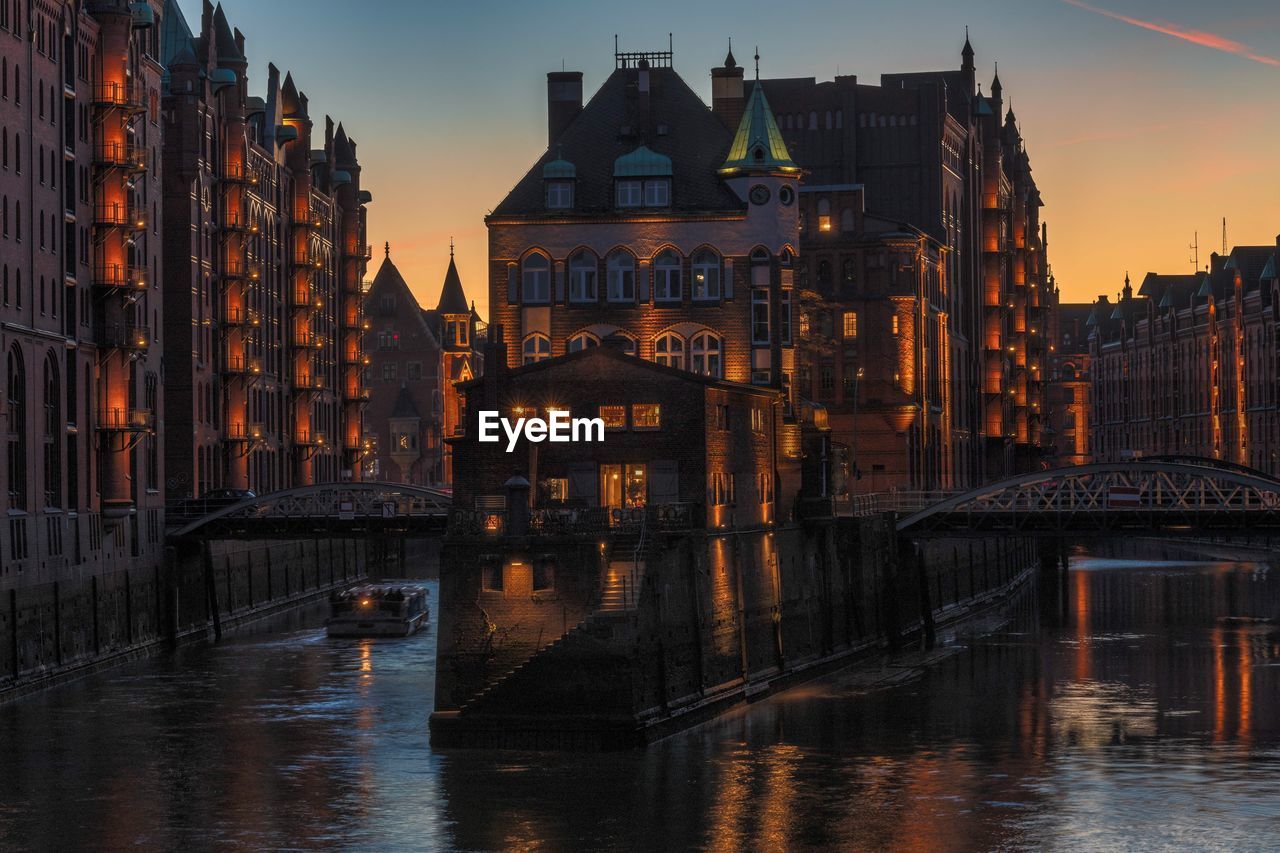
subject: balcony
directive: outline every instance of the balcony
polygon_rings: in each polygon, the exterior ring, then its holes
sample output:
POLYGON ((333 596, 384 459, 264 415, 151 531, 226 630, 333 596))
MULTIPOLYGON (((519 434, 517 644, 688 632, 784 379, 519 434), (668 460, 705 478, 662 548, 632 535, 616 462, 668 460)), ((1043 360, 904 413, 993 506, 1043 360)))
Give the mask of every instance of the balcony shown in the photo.
POLYGON ((295 391, 306 393, 315 393, 323 390, 324 386, 323 377, 321 374, 313 372, 300 372, 295 375, 294 383, 293 383, 295 391))
POLYGON ((295 348, 302 349, 319 349, 323 348, 325 342, 323 336, 310 332, 295 332, 292 341, 295 348))
POLYGON ((347 259, 360 259, 368 261, 372 258, 372 252, 370 244, 358 244, 352 249, 343 249, 343 257, 347 259))
POLYGON ((246 424, 242 423, 233 423, 228 426, 223 436, 229 441, 239 443, 254 443, 262 440, 264 435, 263 425, 259 423, 246 424))
POLYGON ((229 259, 224 263, 221 273, 223 280, 234 281, 238 280, 257 281, 261 276, 261 266, 257 263, 239 259, 229 259))
POLYGON ((261 359, 248 357, 241 355, 227 355, 225 363, 225 371, 227 375, 250 378, 261 375, 262 371, 261 359))
POLYGON ((224 214, 219 228, 225 233, 258 234, 259 226, 248 216, 239 212, 232 211, 224 214))
POLYGON ((93 284, 98 287, 140 292, 145 291, 147 287, 147 272, 144 267, 122 264, 105 264, 94 267, 93 284))
POLYGON ((107 408, 98 412, 96 425, 99 430, 106 432, 125 432, 129 433, 150 432, 154 424, 152 412, 148 409, 126 408, 107 408))
POLYGON ((143 146, 127 142, 116 142, 112 143, 99 143, 94 150, 94 164, 99 167, 123 169, 132 172, 141 172, 146 170, 148 166, 148 158, 147 151, 143 146))
POLYGON ((361 333, 369 331, 372 328, 370 322, 358 314, 345 314, 341 322, 342 330, 346 332, 357 332, 361 333))
POLYGON ((295 445, 302 447, 307 447, 320 448, 325 446, 326 442, 326 438, 324 432, 313 432, 309 430, 298 430, 295 434, 294 441, 295 445))
POLYGON ((223 320, 223 325, 228 327, 245 328, 255 328, 261 325, 260 315, 256 311, 238 306, 226 308, 223 320))
POLYGON ((323 218, 319 212, 314 210, 302 215, 294 214, 290 220, 291 224, 295 229, 316 230, 320 229, 323 225, 323 218))
POLYGON ((303 270, 310 271, 324 268, 324 260, 322 255, 318 253, 309 251, 295 255, 292 265, 295 270, 303 270))
POLYGON ((101 228, 122 228, 130 230, 142 230, 146 228, 147 218, 145 210, 142 206, 123 203, 114 203, 105 205, 96 205, 94 211, 94 225, 101 228))
POLYGON ((301 287, 296 287, 290 293, 291 299, 290 303, 293 308, 302 309, 317 310, 323 307, 323 298, 317 293, 312 292, 309 288, 301 287))
POLYGON ((102 82, 94 87, 92 98, 94 107, 106 110, 119 109, 131 112, 140 112, 145 110, 142 87, 133 85, 131 81, 102 82))
POLYGON ((123 324, 108 324, 103 329, 101 342, 105 347, 139 353, 146 352, 150 346, 150 335, 148 327, 123 324))
POLYGON ((221 181, 225 184, 236 185, 253 186, 258 183, 258 175, 243 163, 234 163, 232 164, 224 164, 219 175, 221 181))
POLYGON ((368 388, 362 387, 349 387, 344 390, 344 400, 348 403, 354 403, 359 404, 368 402, 370 398, 370 392, 368 388))

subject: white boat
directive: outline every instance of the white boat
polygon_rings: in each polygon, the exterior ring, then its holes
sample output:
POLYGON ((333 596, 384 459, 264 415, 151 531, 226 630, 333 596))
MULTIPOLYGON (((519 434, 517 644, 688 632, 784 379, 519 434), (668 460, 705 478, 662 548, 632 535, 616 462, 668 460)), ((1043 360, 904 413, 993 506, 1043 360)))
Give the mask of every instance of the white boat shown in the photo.
POLYGON ((396 584, 369 584, 334 593, 330 598, 331 615, 327 623, 327 634, 332 637, 405 637, 413 634, 425 625, 428 617, 427 590, 421 587, 396 584))

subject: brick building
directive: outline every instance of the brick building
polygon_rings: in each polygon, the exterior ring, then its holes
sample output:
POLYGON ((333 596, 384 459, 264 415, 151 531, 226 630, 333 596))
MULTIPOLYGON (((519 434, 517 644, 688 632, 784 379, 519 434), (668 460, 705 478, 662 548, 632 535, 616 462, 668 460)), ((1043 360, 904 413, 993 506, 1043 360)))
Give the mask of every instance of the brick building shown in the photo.
POLYGON ((443 441, 461 425, 462 406, 455 384, 468 381, 480 372, 484 326, 465 295, 452 253, 435 309, 422 309, 390 256, 389 243, 383 263, 363 298, 367 329, 363 346, 370 362, 365 369, 365 385, 370 391, 365 416, 365 474, 368 479, 424 485, 446 485, 452 481, 451 448, 443 441))
POLYGON ((1090 444, 1090 427, 1092 382, 1090 372, 1089 319, 1094 307, 1089 303, 1059 304, 1050 332, 1052 342, 1049 361, 1050 371, 1046 392, 1048 411, 1045 427, 1047 443, 1045 462, 1048 467, 1062 467, 1091 463, 1093 459, 1090 444))
POLYGON ((307 96, 269 65, 264 97, 250 95, 243 36, 231 27, 222 9, 204 2, 199 34, 192 33, 173 0, 166 5, 162 40, 166 73, 163 92, 166 375, 166 452, 169 498, 195 497, 217 487, 249 488, 261 494, 292 486, 359 478, 363 453, 361 286, 368 257, 364 206, 372 197, 361 188, 356 143, 326 116, 322 134, 314 134, 307 96))
MULTIPOLYGON (((1 421, 6 451, 0 474, 6 523, 0 530, 0 588, 102 576, 129 567, 153 569, 161 560, 163 466, 155 421, 163 406, 160 347, 161 154, 159 2, 91 2, 0 3, 0 356, 3 360, 1 421)), ((52 663, 31 659, 19 648, 15 668, 52 663)), ((66 595, 79 596, 80 589, 68 585, 66 595)))
MULTIPOLYGON (((776 114, 781 135, 797 163, 805 169, 797 287, 809 294, 811 347, 802 349, 804 393, 827 406, 852 491, 962 487, 1039 466, 1052 286, 1045 257, 1048 235, 1039 222, 1040 197, 1012 108, 1006 112, 998 74, 984 96, 977 84, 973 50, 966 38, 959 70, 882 75, 877 86, 847 75, 820 83, 811 77, 760 81, 776 114), (898 346, 864 345, 896 336, 898 346), (844 335, 846 318, 858 328, 857 335, 844 335)), ((730 58, 712 73, 714 111, 731 126, 755 84, 742 85, 743 72, 730 58)))
POLYGON ((1276 301, 1280 291, 1280 238, 1275 245, 1239 246, 1224 255, 1214 253, 1206 270, 1185 275, 1147 274, 1135 294, 1127 276, 1116 302, 1100 295, 1090 317, 1089 351, 1092 377, 1091 444, 1097 460, 1108 461, 1164 454, 1191 455, 1219 459, 1280 475, 1280 418, 1276 372, 1276 301))

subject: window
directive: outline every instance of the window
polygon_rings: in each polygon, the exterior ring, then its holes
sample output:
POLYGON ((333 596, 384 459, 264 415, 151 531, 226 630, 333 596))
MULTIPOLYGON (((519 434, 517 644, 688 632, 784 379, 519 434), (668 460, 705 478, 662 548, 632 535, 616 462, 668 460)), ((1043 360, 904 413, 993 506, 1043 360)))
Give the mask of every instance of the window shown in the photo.
POLYGON ((830 361, 823 361, 820 367, 819 374, 819 389, 822 394, 830 394, 834 389, 834 364, 830 361))
POLYGON ((678 254, 671 250, 665 250, 654 259, 654 295, 655 301, 680 301, 682 297, 681 284, 681 260, 678 254))
POLYGON ((598 416, 604 423, 606 430, 626 430, 626 407, 621 405, 605 405, 598 408, 598 416))
POLYGON ((765 504, 772 503, 774 499, 773 486, 773 479, 770 473, 766 472, 762 472, 757 475, 757 491, 760 503, 765 504))
POLYGON ((407 371, 406 375, 408 380, 420 380, 422 375, 422 366, 420 362, 409 362, 407 365, 407 371))
POLYGON ((820 199, 817 206, 818 230, 822 232, 828 232, 832 230, 832 225, 829 200, 825 199, 820 199))
POLYGON ((576 302, 597 302, 597 266, 596 257, 588 252, 582 251, 573 256, 570 263, 570 300, 576 302))
POLYGON ((563 503, 568 500, 569 495, 568 482, 567 478, 548 477, 541 482, 542 500, 547 503, 563 503))
POLYGON ((720 379, 722 375, 722 342, 720 337, 710 332, 703 332, 694 336, 691 342, 691 353, 690 368, 692 372, 720 379))
POLYGON ((752 344, 769 344, 770 338, 769 292, 761 287, 752 290, 752 344))
POLYGON ((26 397, 26 374, 20 351, 15 344, 7 356, 7 380, 8 426, 7 462, 9 470, 8 487, 9 507, 13 510, 25 510, 27 506, 27 497, 26 479, 28 467, 26 397))
POLYGON ((583 332, 572 337, 567 341, 566 351, 571 353, 580 351, 589 348, 599 346, 599 341, 593 334, 583 332))
POLYGON ((898 335, 900 331, 900 319, 898 315, 894 314, 891 318, 891 333, 894 335, 898 335))
POLYGON ((397 377, 397 368, 398 366, 396 362, 385 362, 382 367, 382 377, 384 381, 394 381, 397 377))
POLYGON ((656 404, 633 404, 631 408, 632 428, 636 430, 655 430, 660 429, 660 406, 656 404))
POLYGON ((731 427, 731 410, 729 405, 725 404, 716 405, 716 428, 721 431, 729 431, 731 427))
POLYGON ((643 196, 643 183, 638 180, 624 180, 616 182, 617 207, 641 207, 643 196))
POLYGON ((857 311, 847 311, 843 313, 843 337, 846 339, 855 339, 857 336, 857 311))
POLYGON ((532 364, 551 358, 550 340, 546 335, 539 333, 534 333, 525 338, 523 345, 523 364, 532 364))
POLYGON ((569 181, 549 181, 546 185, 546 206, 550 209, 567 209, 573 207, 573 184, 569 181))
POLYGON ((629 355, 633 356, 637 356, 637 343, 635 339, 626 333, 616 332, 609 335, 606 339, 606 343, 612 348, 629 355))
POLYGON ((680 369, 684 369, 684 340, 679 336, 669 332, 656 339, 654 360, 659 364, 680 369))
POLYGON ((780 297, 780 327, 782 342, 785 345, 791 345, 793 341, 792 338, 792 290, 783 290, 780 297))
POLYGON ((523 284, 522 301, 526 303, 544 303, 549 301, 550 295, 550 261, 545 255, 535 253, 527 257, 523 263, 523 284))
POLYGON ((644 205, 648 207, 667 207, 670 202, 670 181, 665 179, 644 181, 644 205))
POLYGON ((383 350, 398 349, 399 341, 399 336, 397 332, 391 331, 383 331, 378 333, 378 348, 383 350))
POLYGON ((635 302, 635 260, 628 252, 618 251, 609 256, 607 265, 608 269, 608 300, 612 302, 635 302))
POLYGON ((540 558, 535 560, 532 569, 532 592, 548 591, 554 589, 555 565, 553 560, 549 558, 540 558))
POLYGON ((719 257, 709 249, 697 251, 692 259, 693 291, 692 295, 694 300, 717 300, 720 296, 720 285, 721 273, 719 257))

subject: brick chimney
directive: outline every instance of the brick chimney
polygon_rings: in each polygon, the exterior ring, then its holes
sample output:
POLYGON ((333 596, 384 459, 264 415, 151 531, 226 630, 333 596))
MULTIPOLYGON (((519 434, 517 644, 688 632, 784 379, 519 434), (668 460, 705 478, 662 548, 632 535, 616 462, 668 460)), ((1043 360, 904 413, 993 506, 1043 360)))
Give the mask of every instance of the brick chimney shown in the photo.
POLYGON ((548 111, 548 147, 552 146, 563 132, 582 110, 583 104, 583 72, 560 71, 547 73, 548 111))
POLYGON ((744 85, 744 69, 738 66, 734 58, 730 47, 723 66, 712 69, 712 109, 730 131, 735 131, 741 119, 745 104, 744 85))

